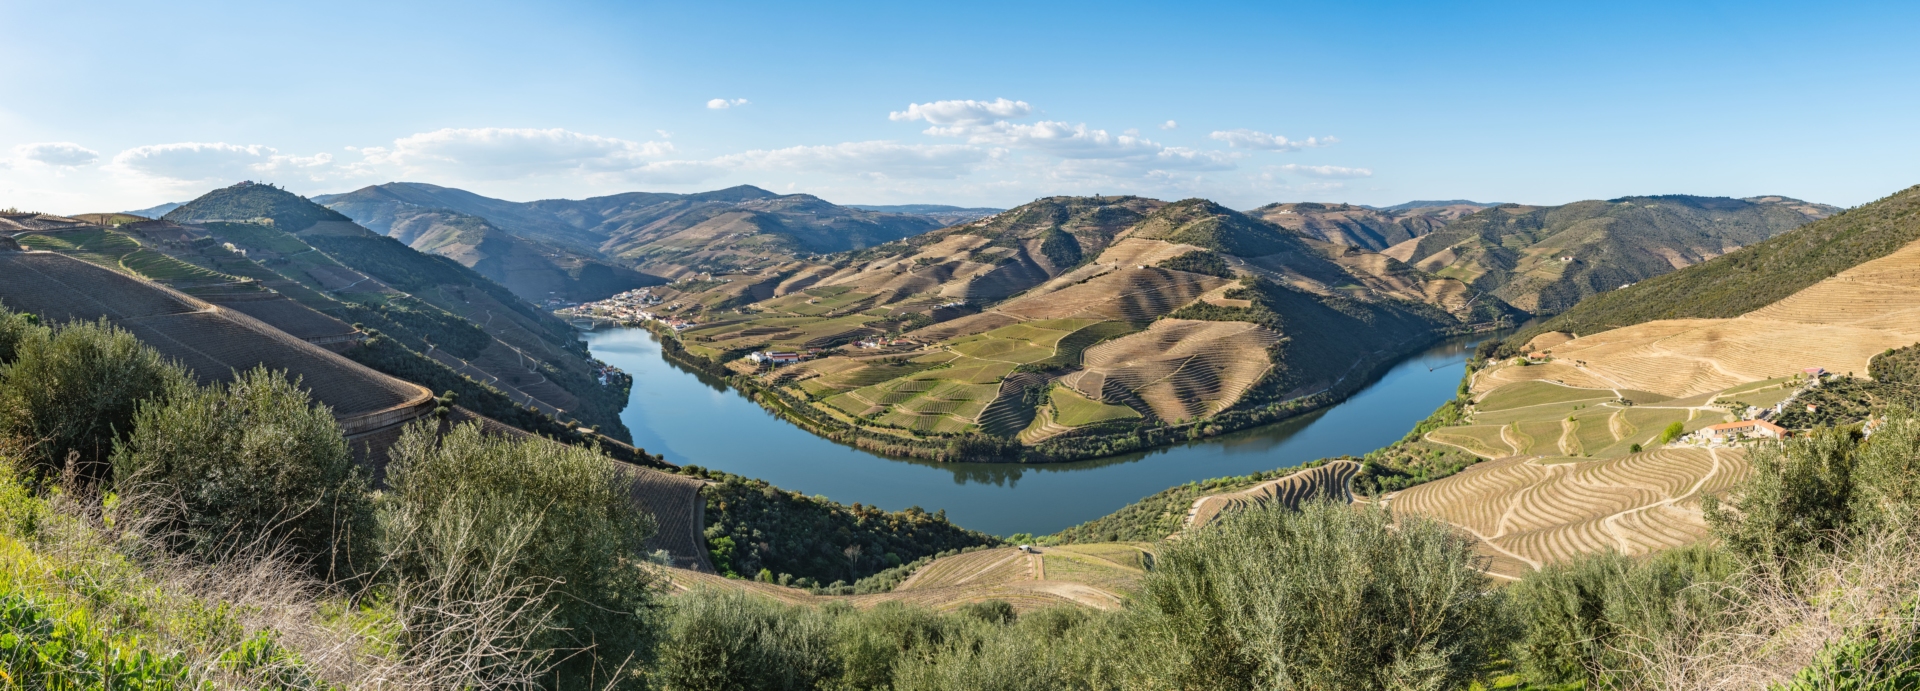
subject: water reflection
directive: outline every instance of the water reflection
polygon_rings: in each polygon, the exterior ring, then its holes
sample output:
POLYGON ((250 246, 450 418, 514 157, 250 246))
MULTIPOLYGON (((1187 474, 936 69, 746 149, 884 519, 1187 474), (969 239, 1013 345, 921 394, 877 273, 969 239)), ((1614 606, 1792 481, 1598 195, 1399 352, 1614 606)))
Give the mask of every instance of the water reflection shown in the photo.
POLYGON ((718 379, 665 360, 653 335, 639 329, 616 329, 586 334, 594 355, 635 375, 633 397, 622 417, 638 445, 678 463, 692 463, 766 480, 784 488, 897 510, 916 505, 931 510, 944 508, 957 524, 1002 535, 1018 532, 1048 533, 1102 515, 1144 496, 1188 481, 1288 467, 1320 457, 1361 454, 1393 442, 1455 392, 1472 345, 1493 335, 1450 340, 1404 360, 1342 404, 1296 418, 1196 442, 1099 459, 1061 464, 943 464, 922 460, 885 457, 817 437, 769 413, 718 379))

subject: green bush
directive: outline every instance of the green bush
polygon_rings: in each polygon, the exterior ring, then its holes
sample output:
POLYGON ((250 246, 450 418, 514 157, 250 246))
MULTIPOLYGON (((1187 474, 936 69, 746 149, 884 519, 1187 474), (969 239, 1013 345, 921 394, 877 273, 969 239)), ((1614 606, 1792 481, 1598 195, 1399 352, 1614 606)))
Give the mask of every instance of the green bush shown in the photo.
POLYGON ((736 591, 692 593, 673 599, 667 626, 667 639, 661 650, 656 680, 673 691, 731 691, 737 689, 791 690, 823 688, 827 682, 839 676, 841 668, 829 613, 817 608, 787 606, 753 594, 736 591))
POLYGON ((1801 562, 1811 552, 1832 547, 1835 539, 1852 527, 1858 442, 1846 431, 1821 430, 1780 444, 1757 445, 1749 451, 1752 473, 1723 502, 1711 495, 1706 496, 1703 509, 1708 523, 1727 550, 1751 564, 1785 568, 1801 562))
POLYGON ((1683 422, 1674 422, 1664 428, 1659 438, 1659 443, 1664 444, 1669 443, 1683 435, 1685 431, 1683 422))
POLYGON ((88 480, 104 480, 115 443, 134 428, 134 415, 141 402, 169 397, 191 386, 185 372, 127 332, 105 322, 72 322, 51 331, 31 330, 15 345, 15 359, 0 369, 0 433, 25 447, 25 456, 43 472, 58 472, 71 457, 78 463, 74 469, 88 480))
POLYGON ((17 313, 0 306, 0 366, 14 361, 20 343, 25 340, 36 339, 46 339, 48 330, 41 325, 38 316, 30 313, 17 313))
POLYGON ((1497 600, 1470 541, 1442 523, 1416 517, 1394 517, 1380 509, 1312 501, 1297 512, 1271 507, 1235 512, 1163 551, 1142 584, 1142 603, 1151 610, 1176 661, 1176 686, 1188 688, 1454 688, 1469 679, 1490 657, 1505 635, 1498 617, 1497 600))
POLYGON ((142 404, 134 418, 133 431, 112 458, 118 491, 136 508, 159 522, 155 526, 172 548, 213 562, 262 548, 281 552, 325 577, 349 577, 372 566, 373 515, 366 480, 354 465, 348 445, 328 408, 311 403, 305 391, 283 374, 261 368, 242 374, 234 381, 142 404))
POLYGON ((656 629, 650 575, 636 563, 640 545, 654 530, 653 520, 632 502, 632 476, 594 451, 538 439, 518 439, 484 435, 479 423, 458 424, 438 438, 429 423, 414 423, 392 449, 387 479, 391 488, 378 503, 382 545, 412 645, 433 645, 439 632, 470 630, 496 604, 507 600, 515 621, 480 629, 509 643, 524 640, 524 651, 505 646, 503 654, 542 663, 554 659, 548 686, 555 688, 599 687, 614 679, 621 687, 636 687, 653 646, 656 629))
POLYGON ((1571 561, 1547 565, 1508 589, 1508 616, 1526 629, 1514 646, 1512 657, 1523 672, 1536 681, 1612 685, 1649 679, 1637 679, 1655 641, 1673 640, 1684 626, 1712 626, 1736 600, 1733 582, 1738 566, 1730 556, 1711 547, 1695 546, 1666 551, 1639 563, 1612 551, 1585 555, 1571 561))

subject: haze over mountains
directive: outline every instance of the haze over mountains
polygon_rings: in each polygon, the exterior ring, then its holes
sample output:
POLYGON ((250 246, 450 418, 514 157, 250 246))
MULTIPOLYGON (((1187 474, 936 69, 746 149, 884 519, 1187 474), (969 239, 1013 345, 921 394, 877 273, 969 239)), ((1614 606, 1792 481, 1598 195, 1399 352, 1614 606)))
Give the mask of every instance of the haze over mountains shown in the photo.
POLYGON ((557 199, 516 203, 423 183, 390 183, 314 199, 416 248, 448 256, 499 281, 528 298, 594 299, 630 288, 705 273, 753 270, 807 256, 858 249, 914 235, 991 211, 915 204, 921 212, 887 212, 835 205, 807 194, 781 195, 748 185, 696 194, 636 192, 577 200, 557 199))

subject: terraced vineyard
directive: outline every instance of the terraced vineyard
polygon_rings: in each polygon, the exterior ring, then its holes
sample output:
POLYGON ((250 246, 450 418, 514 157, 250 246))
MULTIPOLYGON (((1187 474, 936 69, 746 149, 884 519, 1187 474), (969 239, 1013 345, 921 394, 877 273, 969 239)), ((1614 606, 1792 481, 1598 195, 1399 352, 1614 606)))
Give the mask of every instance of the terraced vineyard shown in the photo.
POLYGON ((1302 503, 1312 499, 1330 499, 1343 502, 1352 502, 1351 482, 1362 466, 1358 462, 1347 460, 1335 460, 1322 465, 1297 472, 1280 479, 1269 481, 1241 491, 1207 496, 1194 502, 1184 523, 1184 531, 1204 527, 1224 513, 1249 507, 1274 505, 1297 509, 1302 503))
POLYGON ((1071 604, 1110 610, 1118 607, 1126 593, 1132 591, 1152 558, 1145 545, 1130 542, 1038 548, 1038 553, 1025 553, 1013 548, 983 550, 940 558, 921 568, 891 592, 870 595, 830 596, 813 595, 807 591, 682 569, 667 570, 668 577, 677 589, 720 588, 743 590, 793 604, 825 604, 840 601, 863 609, 887 602, 903 602, 948 611, 969 603, 990 600, 1006 601, 1022 612, 1071 604))
POLYGON ((1477 537, 1496 574, 1514 579, 1527 570, 1583 553, 1610 549, 1633 555, 1691 543, 1706 536, 1699 505, 1703 494, 1724 491, 1750 471, 1743 451, 1738 449, 1668 448, 1601 460, 1553 462, 1534 456, 1515 456, 1479 464, 1457 475, 1391 494, 1388 504, 1396 511, 1425 515, 1460 526, 1477 537))
POLYGON ((1146 331, 1107 341, 1091 348, 1083 354, 1085 369, 1062 378, 1061 383, 1088 399, 1110 402, 1138 399, 1158 418, 1171 421, 1188 420, 1214 414, 1230 406, 1272 366, 1265 349, 1280 340, 1279 335, 1252 323, 1164 319, 1156 322, 1146 331))
POLYGON ((187 263, 145 247, 128 234, 103 228, 90 228, 21 236, 17 240, 24 248, 66 254, 97 265, 111 267, 152 280, 183 287, 200 284, 225 283, 240 280, 236 277, 187 263))
POLYGON ((1429 431, 1427 441, 1452 445, 1490 459, 1458 475, 1400 491, 1389 500, 1396 510, 1434 516, 1474 533, 1503 576, 1600 548, 1639 554, 1696 541, 1706 535, 1699 508, 1704 495, 1726 491, 1749 471, 1742 447, 1660 446, 1662 432, 1677 423, 1686 432, 1735 418, 1727 411, 1769 407, 1788 400, 1807 384, 1798 374, 1805 367, 1864 374, 1873 355, 1920 341, 1920 242, 1833 275, 1774 303, 1735 318, 1650 321, 1588 335, 1546 333, 1533 337, 1524 349, 1549 356, 1545 362, 1502 361, 1476 374, 1470 386, 1475 401, 1465 424, 1429 431))

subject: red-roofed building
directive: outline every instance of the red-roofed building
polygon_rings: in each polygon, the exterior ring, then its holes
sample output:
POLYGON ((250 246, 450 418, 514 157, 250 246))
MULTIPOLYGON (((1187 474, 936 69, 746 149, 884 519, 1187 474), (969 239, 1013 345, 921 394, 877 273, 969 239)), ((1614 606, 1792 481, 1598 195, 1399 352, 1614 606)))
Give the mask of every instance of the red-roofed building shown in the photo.
POLYGON ((1782 439, 1787 436, 1787 430, 1775 424, 1764 420, 1744 420, 1718 424, 1706 428, 1707 435, 1714 440, 1730 440, 1750 438, 1763 438, 1782 439))

